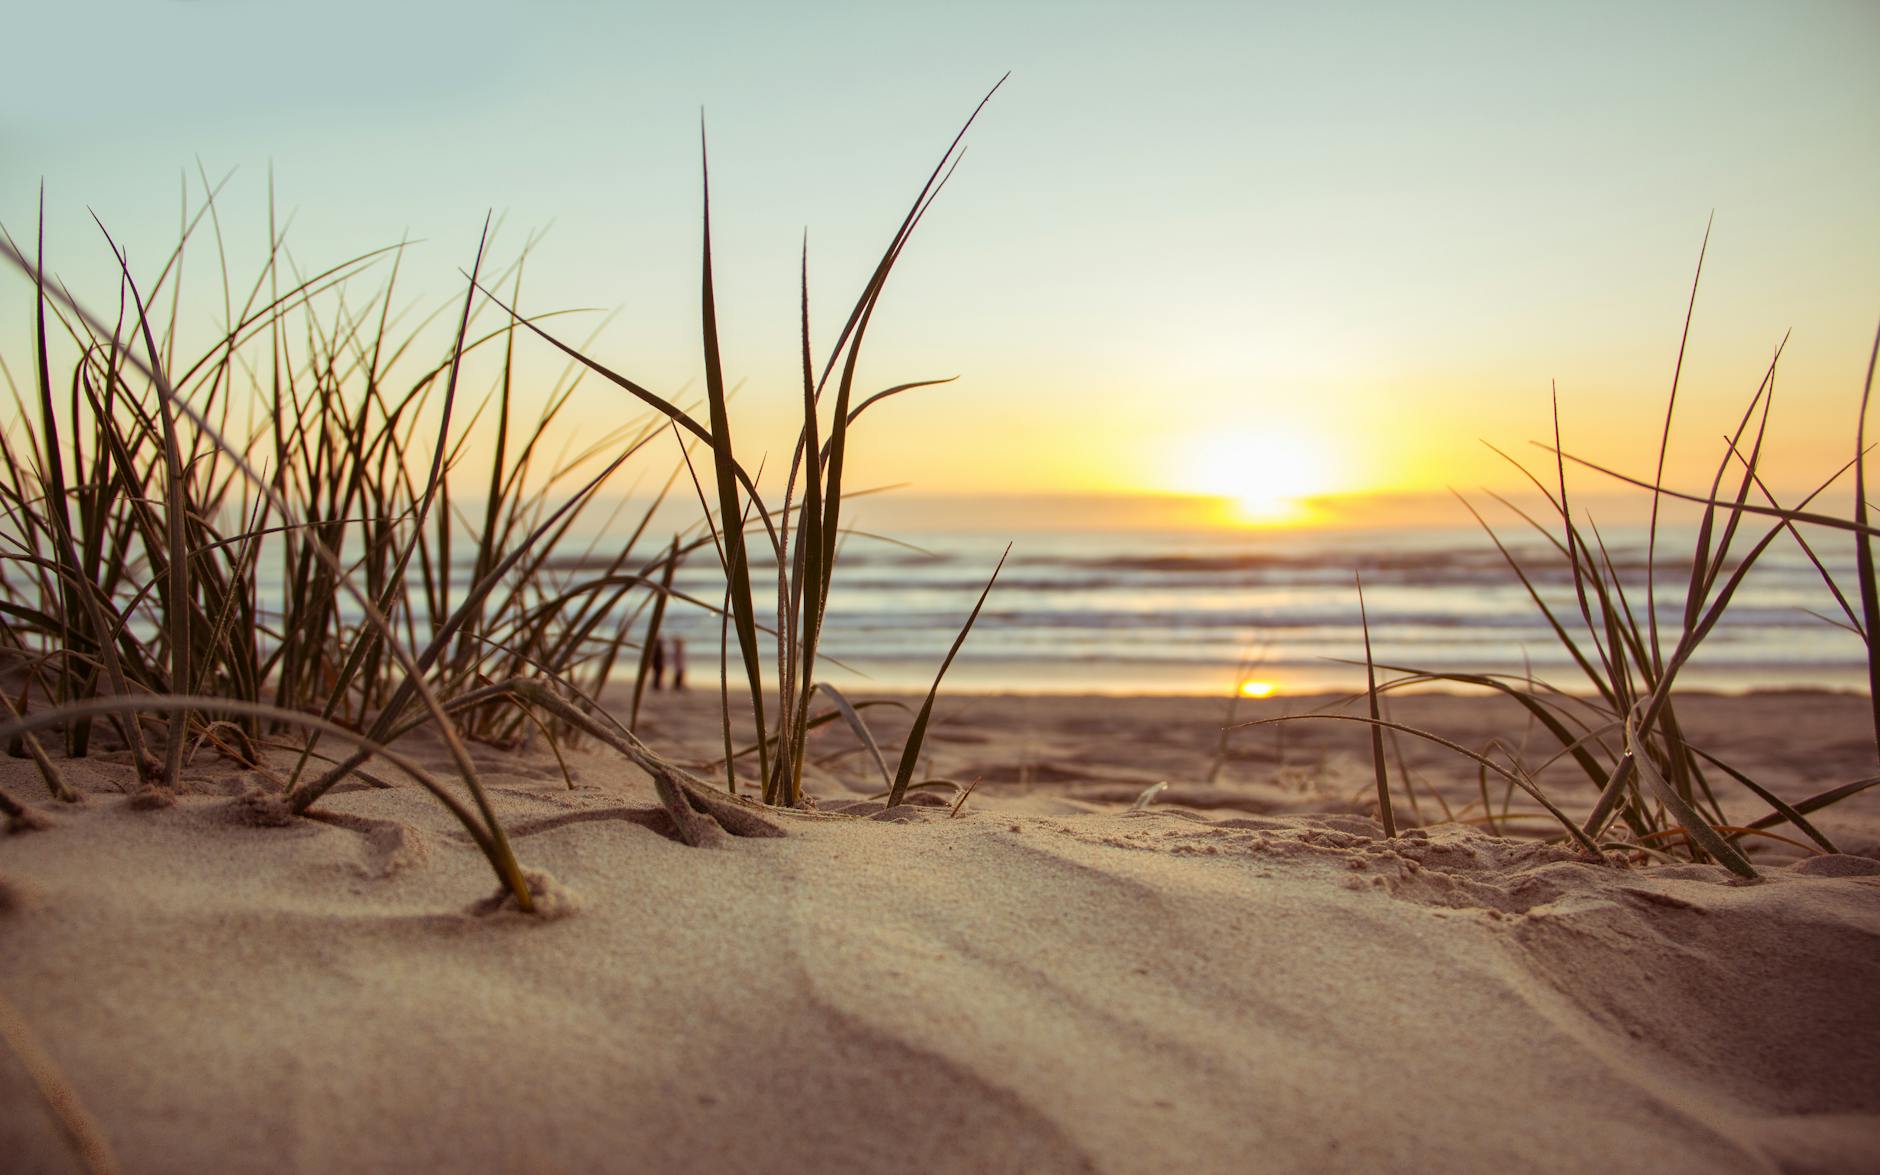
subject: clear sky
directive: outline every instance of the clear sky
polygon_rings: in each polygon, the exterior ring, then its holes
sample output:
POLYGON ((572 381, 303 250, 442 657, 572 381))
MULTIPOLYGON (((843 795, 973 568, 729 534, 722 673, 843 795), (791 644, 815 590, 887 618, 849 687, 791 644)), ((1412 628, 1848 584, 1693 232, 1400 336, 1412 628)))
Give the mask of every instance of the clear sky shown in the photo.
MULTIPOLYGON (((53 267, 95 296, 112 294, 88 206, 148 265, 174 240, 181 178, 236 170, 220 205, 240 268, 260 259, 270 161, 300 263, 314 268, 410 233, 420 239, 402 280, 437 303, 456 297, 487 209, 505 217, 499 253, 548 228, 528 267, 529 306, 619 309, 593 353, 652 387, 674 391, 697 377, 698 115, 710 124, 722 330, 749 444, 781 448, 795 393, 796 253, 809 231, 815 318, 826 342, 929 167, 987 86, 1013 71, 971 136, 967 159, 898 269, 864 365, 868 384, 957 373, 960 382, 885 406, 862 433, 859 477, 939 493, 1236 493, 1270 515, 1299 495, 1395 495, 1415 505, 1448 485, 1510 484, 1482 438, 1513 449, 1548 433, 1548 384, 1559 380, 1568 448, 1647 471, 1706 217, 1716 212, 1671 468, 1691 483, 1789 329, 1771 444, 1774 479, 1793 487, 1845 460, 1880 297, 1880 6, 1871 3, 975 4, 258 3, 9 4, 9 99, 0 111, 0 220, 18 237, 30 231, 38 181, 46 181, 53 267)), ((0 338, 17 375, 28 288, 0 281, 0 338)), ((624 409, 597 387, 579 402, 597 426, 624 409)), ((217 317, 220 294, 207 279, 185 288, 217 317)))

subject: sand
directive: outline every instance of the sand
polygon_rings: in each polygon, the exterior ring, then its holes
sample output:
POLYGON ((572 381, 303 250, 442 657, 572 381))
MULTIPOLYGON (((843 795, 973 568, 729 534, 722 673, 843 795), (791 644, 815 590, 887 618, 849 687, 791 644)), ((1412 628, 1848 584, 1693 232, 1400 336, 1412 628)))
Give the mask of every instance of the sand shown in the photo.
MULTIPOLYGON (((0 785, 53 825, 0 838, 0 1028, 0 1168, 16 1173, 83 1170, 40 1090, 63 1083, 125 1171, 1615 1171, 1860 1171, 1880 1152, 1880 820, 1867 798, 1821 820, 1841 856, 1758 842, 1764 882, 1743 885, 1715 867, 1593 864, 1564 849, 1436 820, 1478 794, 1472 767, 1406 744, 1429 827, 1383 840, 1357 727, 1239 731, 1213 783, 1220 700, 984 697, 945 700, 927 768, 978 785, 958 814, 925 801, 882 813, 873 766, 836 726, 817 736, 819 813, 779 817, 787 835, 690 850, 649 828, 650 784, 609 752, 572 751, 572 790, 543 755, 478 752, 524 864, 554 878, 563 917, 476 912, 495 879, 441 807, 414 788, 338 790, 309 819, 258 827, 228 797, 251 781, 205 754, 188 771, 196 793, 154 810, 121 794, 128 769, 107 759, 66 765, 85 803, 55 804, 24 761, 0 760, 0 785), (1130 802, 1159 781, 1171 786, 1142 810, 1130 802)), ((1783 693, 1685 702, 1691 734, 1791 798, 1873 772, 1874 752, 1864 698, 1783 693)), ((1521 718, 1485 698, 1400 699, 1396 716, 1471 740, 1520 739, 1521 718)), ((659 745, 710 748, 715 699, 697 693, 651 700, 648 735, 659 745)), ((1592 795, 1559 776, 1564 803, 1582 810, 1592 795)), ((1305 705, 1273 700, 1242 708, 1249 718, 1305 705)), ((900 745, 890 714, 874 709, 891 752, 900 745)))

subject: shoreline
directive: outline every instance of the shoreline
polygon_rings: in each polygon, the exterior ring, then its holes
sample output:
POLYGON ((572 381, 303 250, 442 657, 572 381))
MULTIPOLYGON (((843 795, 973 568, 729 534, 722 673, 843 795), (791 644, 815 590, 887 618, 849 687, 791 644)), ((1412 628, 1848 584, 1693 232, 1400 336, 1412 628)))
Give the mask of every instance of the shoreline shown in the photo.
MULTIPOLYGON (((1195 691, 1164 692, 1129 689, 1114 691, 1083 689, 1030 689, 1018 687, 955 688, 944 682, 939 698, 1085 698, 1109 701, 1168 700, 1227 703, 1233 695, 1225 690, 1212 693, 1195 691)), ((1738 691, 1708 687, 1677 688, 1673 698, 1753 698, 1761 696, 1820 695, 1866 701, 1866 694, 1859 689, 1816 685, 1750 685, 1738 691)), ((1319 689, 1297 692, 1277 692, 1259 697, 1241 696, 1242 705, 1266 702, 1335 701, 1366 694, 1361 683, 1350 690, 1319 689)), ((1452 697, 1478 697, 1495 695, 1500 691, 1449 684, 1438 686, 1411 686, 1387 691, 1387 696, 1452 697)), ((918 700, 926 696, 926 687, 869 689, 856 684, 834 683, 846 695, 918 700)), ((665 690, 647 692, 718 695, 715 681, 709 688, 690 683, 684 691, 665 690)), ((1557 691, 1557 696, 1579 700, 1592 700, 1598 695, 1573 691, 1557 691)), ((732 688, 732 698, 748 697, 748 691, 735 683, 732 688)), ((618 700, 620 687, 610 686, 604 696, 610 700, 618 700)))

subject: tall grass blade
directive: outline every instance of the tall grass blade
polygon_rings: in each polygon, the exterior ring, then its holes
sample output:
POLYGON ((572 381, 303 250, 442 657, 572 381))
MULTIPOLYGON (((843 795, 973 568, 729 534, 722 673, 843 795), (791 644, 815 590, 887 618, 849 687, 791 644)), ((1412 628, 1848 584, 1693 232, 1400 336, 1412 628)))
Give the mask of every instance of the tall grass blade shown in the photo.
MULTIPOLYGON (((1876 584, 1876 569, 1871 534, 1863 529, 1855 535, 1857 576, 1864 630, 1867 638, 1869 691, 1875 729, 1876 747, 1880 751, 1880 647, 1875 644, 1876 635, 1880 635, 1880 588, 1876 584)), ((1867 527, 1868 510, 1865 486, 1865 425, 1874 381, 1876 362, 1880 362, 1880 330, 1877 330, 1862 392, 1856 430, 1855 491, 1854 523, 1861 528, 1867 527)))
POLYGON ((979 598, 947 653, 910 729, 887 802, 890 809, 900 804, 911 781, 925 737, 933 705, 946 672, 964 643, 1012 549, 1008 544, 979 598))
MULTIPOLYGON (((703 219, 701 277, 701 327, 712 447, 721 532, 733 622, 749 688, 754 724, 759 737, 759 778, 770 781, 768 750, 761 740, 767 728, 754 605, 739 495, 717 324, 712 262, 709 166, 702 118, 700 136, 703 219)), ((781 563, 785 554, 779 549, 776 556, 781 563)))
POLYGON ((1386 837, 1393 838, 1397 835, 1391 804, 1383 737, 1384 725, 1381 720, 1378 689, 1361 579, 1360 575, 1356 580, 1360 606, 1367 674, 1367 699, 1371 717, 1370 732, 1375 780, 1377 789, 1380 817, 1386 837))
MULTIPOLYGON (((35 276, 35 370, 40 399, 43 457, 49 500, 46 515, 50 522, 58 556, 74 573, 79 567, 74 549, 59 427, 52 397, 46 314, 48 303, 45 287, 45 229, 44 184, 42 179, 39 192, 37 249, 38 267, 35 276)), ((59 618, 61 647, 83 652, 85 645, 73 640, 72 622, 81 614, 74 598, 74 585, 61 575, 58 581, 61 606, 59 618)), ((76 674, 70 659, 60 659, 58 698, 64 700, 75 695, 76 674)), ((68 738, 68 754, 83 755, 85 739, 75 731, 68 738)), ((39 521, 37 512, 26 511, 24 517, 33 522, 39 521)))
POLYGON ((637 731, 644 689, 661 641, 661 627, 668 597, 672 591, 672 584, 679 558, 680 540, 675 536, 665 563, 659 590, 655 595, 645 634, 630 705, 628 728, 637 731))
MULTIPOLYGON (((172 690, 187 689, 190 681, 191 631, 191 592, 184 519, 190 503, 176 427, 175 408, 168 397, 158 397, 165 487, 163 496, 168 596, 164 613, 169 654, 169 676, 172 690)), ((123 281, 129 289, 151 371, 162 372, 165 368, 152 332, 146 307, 133 279, 127 256, 98 223, 120 265, 123 281)), ((187 735, 189 711, 179 710, 172 713, 161 778, 162 785, 173 792, 178 788, 187 735)))
POLYGON ((1693 319, 1696 300, 1709 239, 1714 222, 1714 210, 1707 223, 1691 288, 1660 440, 1653 490, 1646 557, 1647 591, 1647 614, 1655 671, 1662 672, 1662 663, 1656 660, 1660 646, 1657 621, 1655 587, 1655 552, 1661 495, 1657 487, 1662 486, 1663 474, 1676 399, 1693 319))
MULTIPOLYGON (((780 709, 791 716, 780 724, 778 759, 787 763, 788 777, 784 782, 786 802, 795 803, 799 795, 808 730, 808 713, 822 620, 821 570, 824 458, 820 433, 811 333, 806 230, 800 266, 800 350, 803 425, 794 461, 805 463, 803 499, 795 546, 788 564, 792 575, 788 583, 780 582, 780 609, 784 643, 780 666, 780 709)), ((787 486, 783 524, 789 523, 791 486, 787 486)), ((779 577, 785 576, 786 560, 779 558, 779 577)), ((884 782, 889 782, 883 765, 884 782)))

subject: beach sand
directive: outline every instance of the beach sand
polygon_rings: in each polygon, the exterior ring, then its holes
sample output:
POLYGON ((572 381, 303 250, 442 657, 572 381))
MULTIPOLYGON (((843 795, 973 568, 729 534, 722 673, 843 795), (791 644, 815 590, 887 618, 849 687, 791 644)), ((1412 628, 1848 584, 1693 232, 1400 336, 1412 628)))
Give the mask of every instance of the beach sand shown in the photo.
MULTIPOLYGON (((1880 799, 1873 791, 1819 817, 1839 856, 1761 838, 1750 843, 1766 880, 1744 885, 1714 866, 1594 864, 1570 850, 1441 819, 1483 814, 1475 766, 1437 747, 1402 743, 1417 797, 1396 800, 1405 836, 1382 838, 1364 728, 1326 722, 1236 730, 1217 773, 1223 699, 943 697, 921 772, 975 786, 955 816, 946 788, 884 813, 878 769, 838 722, 816 734, 815 813, 779 815, 786 836, 691 850, 660 834, 646 777, 604 749, 570 749, 571 790, 546 752, 477 754, 524 865, 553 876, 560 918, 476 912, 497 887, 487 865, 442 807, 417 788, 347 787, 287 826, 256 826, 229 797, 255 781, 203 752, 186 773, 196 793, 154 810, 122 794, 129 768, 107 758, 64 764, 85 803, 54 804, 26 760, 0 760, 0 785, 52 825, 0 838, 0 1123, 0 1168, 16 1173, 83 1170, 43 1093, 91 1121, 124 1170, 141 1172, 492 1171, 1864 1171, 1880 1148, 1880 799)), ((1871 713, 1859 696, 1790 692, 1680 701, 1689 737, 1789 799, 1874 773, 1871 713)), ((1523 739, 1522 712, 1491 697, 1394 698, 1392 716, 1475 747, 1523 739)), ((709 759, 719 738, 715 691, 649 697, 642 726, 650 743, 709 759)), ((1543 777, 1569 812, 1584 812, 1593 789, 1557 767, 1543 777)), ((892 770, 905 715, 871 708, 892 770)), ((1298 698, 1241 703, 1241 721, 1310 707, 1298 698)), ((1725 809, 1747 820, 1765 810, 1731 790, 1725 809)))

